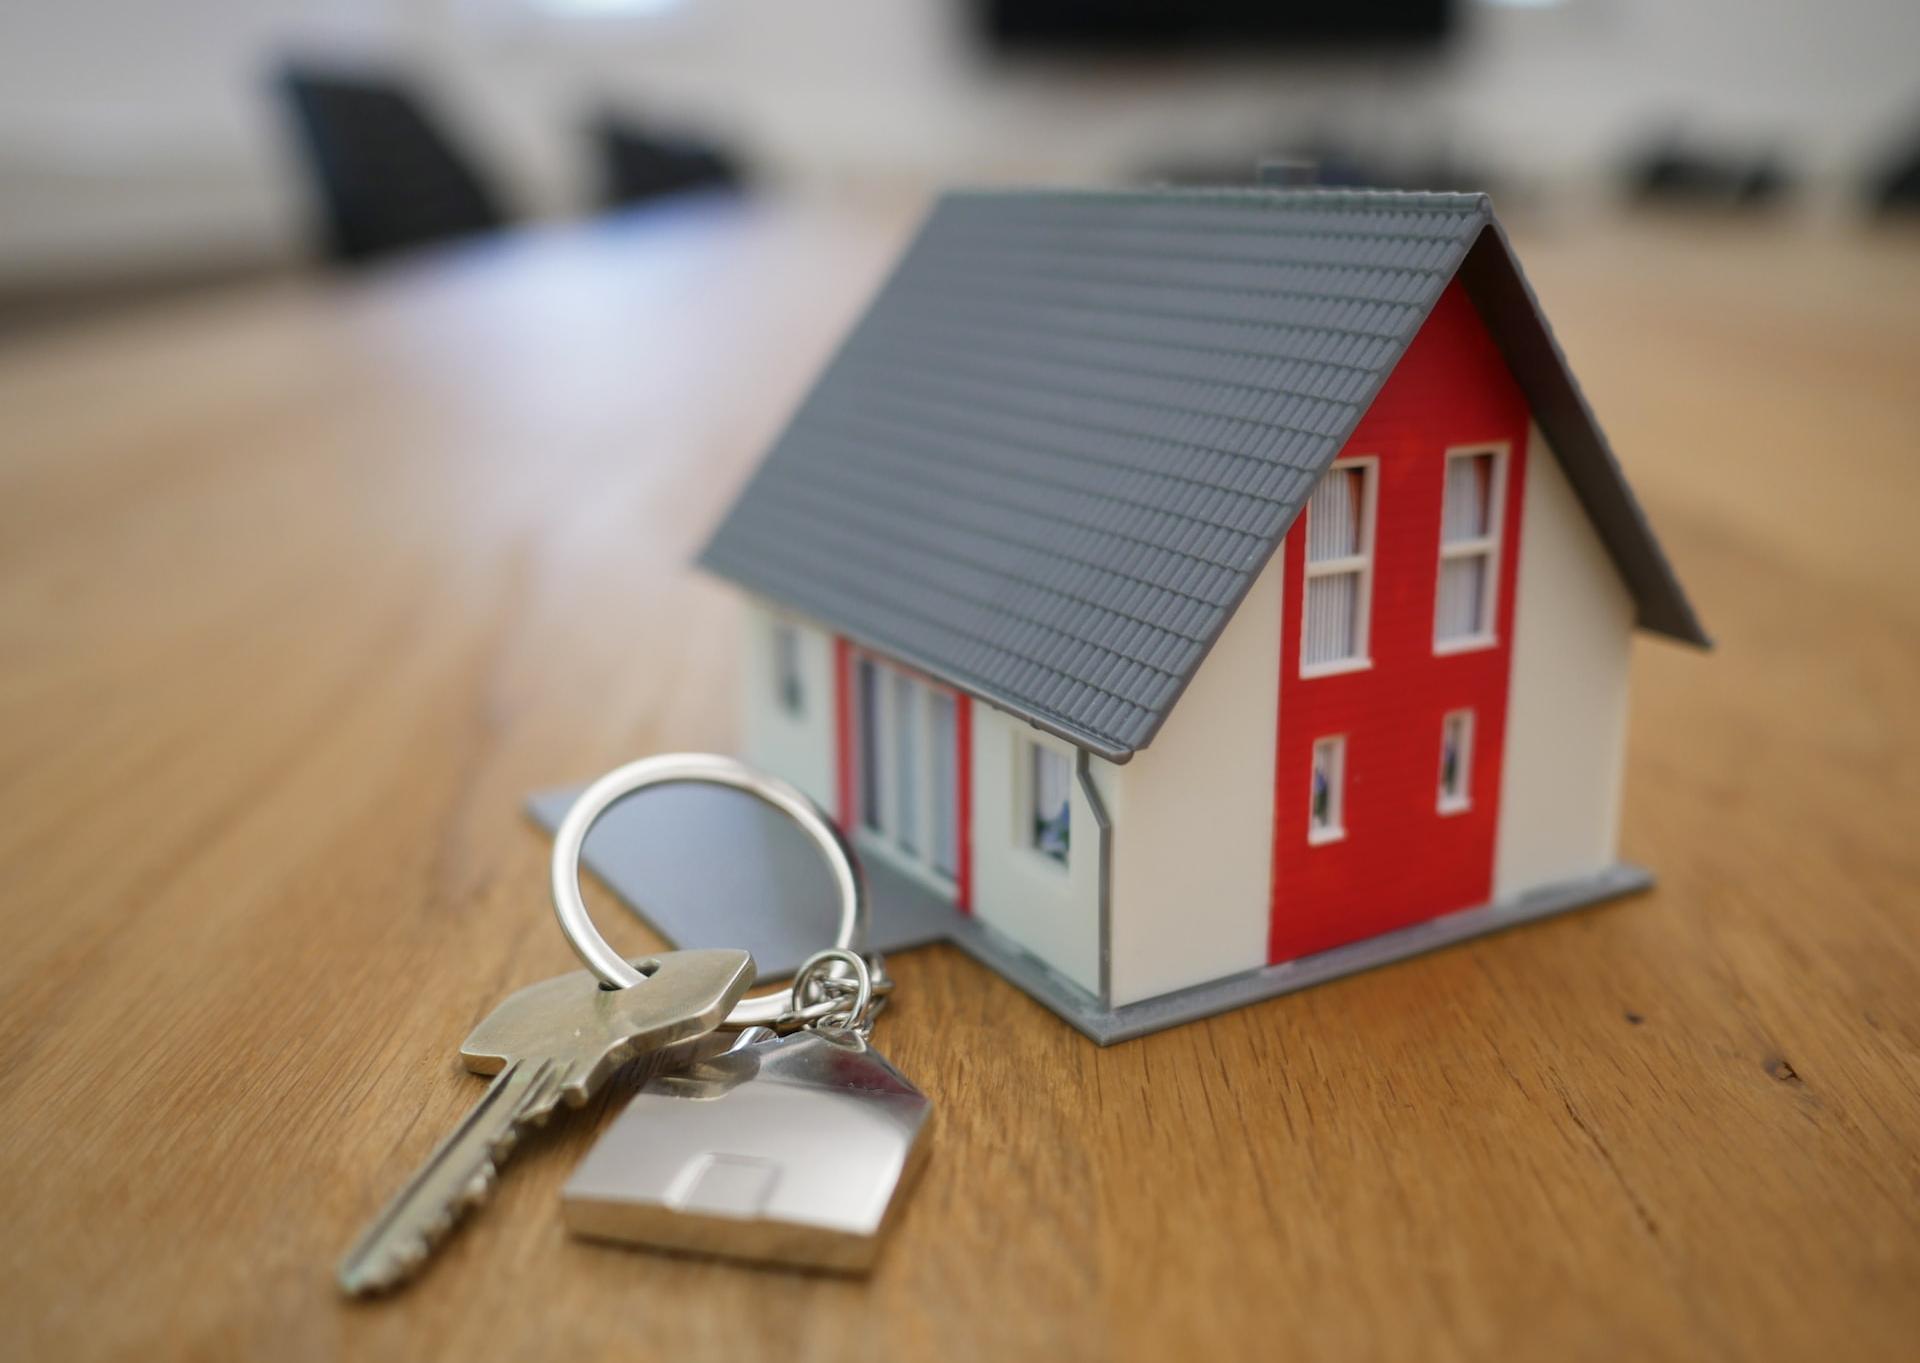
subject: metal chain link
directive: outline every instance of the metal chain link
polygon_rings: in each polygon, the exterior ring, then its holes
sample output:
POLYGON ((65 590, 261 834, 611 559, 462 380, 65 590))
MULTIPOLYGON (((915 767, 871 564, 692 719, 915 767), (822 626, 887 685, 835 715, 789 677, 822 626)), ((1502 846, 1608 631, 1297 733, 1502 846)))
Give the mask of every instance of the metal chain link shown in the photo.
POLYGON ((803 962, 793 980, 789 1008, 776 1027, 782 1032, 804 1028, 840 1030, 868 1038, 878 1014, 883 1010, 894 984, 885 972, 883 959, 876 953, 865 957, 847 948, 833 948, 816 953, 803 962))

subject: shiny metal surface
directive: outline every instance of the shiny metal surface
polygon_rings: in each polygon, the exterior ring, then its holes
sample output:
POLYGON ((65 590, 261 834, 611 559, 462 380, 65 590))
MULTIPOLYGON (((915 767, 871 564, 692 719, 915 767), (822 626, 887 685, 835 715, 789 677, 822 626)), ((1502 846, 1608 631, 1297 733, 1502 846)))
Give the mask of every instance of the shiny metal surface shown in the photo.
POLYGON ((755 967, 744 950, 706 949, 664 954, 638 962, 634 987, 607 990, 587 971, 576 972, 524 988, 505 998, 468 1037, 461 1052, 469 1070, 497 1076, 472 1110, 368 1226, 337 1267, 337 1279, 344 1292, 363 1295, 396 1286, 417 1270, 466 1209, 485 1199, 503 1162, 527 1125, 542 1124, 561 1102, 580 1107, 626 1060, 710 1033, 751 985, 755 967))
MULTIPOLYGON (((562 929, 582 962, 604 983, 625 989, 639 979, 632 966, 613 950, 591 921, 579 885, 579 858, 587 835, 596 820, 614 804, 648 787, 679 782, 714 783, 753 795, 794 820, 827 861, 842 907, 834 947, 864 951, 868 933, 869 908, 864 884, 852 852, 839 830, 812 799, 794 787, 731 758, 710 754, 665 754, 634 761, 607 773, 584 790, 556 831, 550 870, 553 905, 562 929)), ((724 1020, 727 1026, 771 1025, 791 1018, 788 991, 777 991, 741 1001, 724 1020)))
POLYGON ((845 948, 833 948, 813 954, 800 965, 791 984, 790 1016, 808 1018, 809 1025, 856 1032, 863 1038, 870 1036, 874 1019, 886 999, 876 1000, 875 970, 862 955, 845 948))
POLYGON ((892 1213, 924 1161, 929 1101, 857 1033, 824 1027, 745 1043, 720 1056, 648 1081, 578 1167, 562 1193, 565 1221, 576 1234, 652 1247, 805 1267, 860 1272, 871 1266, 892 1213))

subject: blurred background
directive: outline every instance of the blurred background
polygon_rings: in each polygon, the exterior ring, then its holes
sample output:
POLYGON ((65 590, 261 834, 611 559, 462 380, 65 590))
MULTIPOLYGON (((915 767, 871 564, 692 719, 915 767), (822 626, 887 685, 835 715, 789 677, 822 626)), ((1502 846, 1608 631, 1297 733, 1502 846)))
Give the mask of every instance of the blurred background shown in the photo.
POLYGON ((67 0, 0 8, 0 334, 251 275, 373 259, 445 238, 743 185, 847 194, 924 190, 940 183, 1243 180, 1263 155, 1307 158, 1326 181, 1495 190, 1504 212, 1545 220, 1600 204, 1674 203, 1719 214, 1766 214, 1830 226, 1910 214, 1920 190, 1920 5, 1911 0, 1356 0, 239 0, 67 0))
MULTIPOLYGON (((1279 1337, 1310 1357, 1920 1358, 1920 534, 1920 0, 3 0, 0 19, 0 1075, 0 1359, 539 1357, 564 1310, 570 1337, 630 1353, 636 1316, 661 1358, 813 1356, 888 1333, 903 1355, 1229 1357, 1279 1337), (1717 650, 1636 647, 1622 848, 1662 877, 1656 896, 1362 983, 1153 1049, 1093 1052, 946 950, 905 955, 883 1048, 954 1096, 911 1250, 871 1284, 716 1280, 560 1256, 553 1222, 497 1206, 453 1253, 532 1305, 475 1312, 455 1277, 412 1307, 341 1312, 317 1277, 430 1126, 468 1100, 451 1047, 495 989, 569 967, 541 904, 548 845, 521 817, 525 797, 654 750, 735 748, 742 603, 693 558, 943 184, 1249 183, 1265 160, 1311 163, 1322 183, 1487 190, 1717 650)), ((509 1200, 550 1199, 606 1103, 525 1155, 509 1200)))

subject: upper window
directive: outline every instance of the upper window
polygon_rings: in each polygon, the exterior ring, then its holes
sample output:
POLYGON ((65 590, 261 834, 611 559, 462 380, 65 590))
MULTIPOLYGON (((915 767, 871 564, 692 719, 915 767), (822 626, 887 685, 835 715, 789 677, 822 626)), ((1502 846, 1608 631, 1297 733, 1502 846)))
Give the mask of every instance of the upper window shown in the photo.
POLYGON ((1307 536, 1301 663, 1303 675, 1364 666, 1368 658, 1368 622, 1374 535, 1374 460, 1335 463, 1314 491, 1306 514, 1307 536))
POLYGON ((776 620, 773 625, 773 658, 775 693, 781 709, 791 716, 802 717, 805 707, 805 689, 801 665, 801 641, 798 627, 790 621, 776 620))
POLYGON ((1469 808, 1471 801, 1471 772, 1473 737, 1473 711, 1464 709, 1447 713, 1442 721, 1438 795, 1437 807, 1441 814, 1459 812, 1469 808))
POLYGON ((1492 643, 1504 472, 1504 453, 1495 449, 1451 452, 1447 458, 1442 511, 1441 558, 1436 598, 1435 645, 1443 651, 1492 643))
POLYGON ((1346 741, 1343 735, 1319 739, 1313 744, 1310 776, 1308 838, 1313 844, 1334 841, 1345 836, 1344 813, 1344 790, 1346 741))
POLYGON ((1064 865, 1068 861, 1070 846, 1071 768, 1068 757, 1056 748, 1030 741, 1026 744, 1028 797, 1027 841, 1031 848, 1064 865))

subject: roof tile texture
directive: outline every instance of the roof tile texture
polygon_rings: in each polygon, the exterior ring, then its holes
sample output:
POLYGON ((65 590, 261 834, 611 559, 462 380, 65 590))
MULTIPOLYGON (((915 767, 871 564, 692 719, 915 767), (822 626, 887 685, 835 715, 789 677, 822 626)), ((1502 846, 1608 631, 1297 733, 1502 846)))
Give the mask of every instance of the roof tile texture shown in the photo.
POLYGON ((946 196, 710 541, 702 560, 712 570, 1111 757, 1123 757, 1147 743, 1490 216, 1483 195, 1189 190, 1160 193, 965 193, 946 196))

